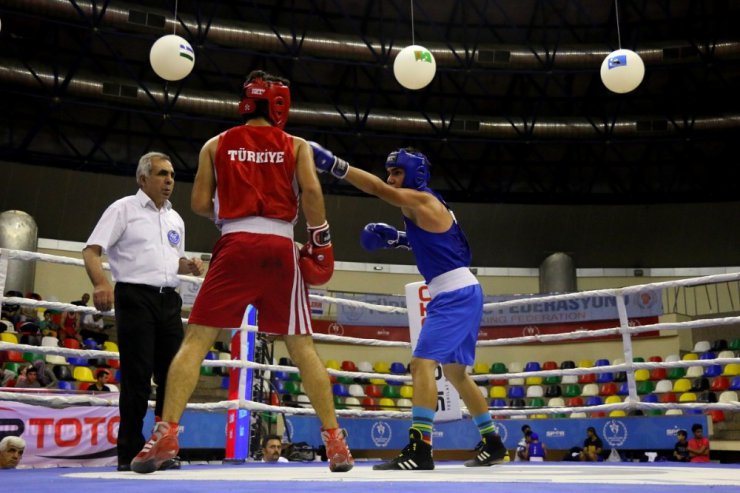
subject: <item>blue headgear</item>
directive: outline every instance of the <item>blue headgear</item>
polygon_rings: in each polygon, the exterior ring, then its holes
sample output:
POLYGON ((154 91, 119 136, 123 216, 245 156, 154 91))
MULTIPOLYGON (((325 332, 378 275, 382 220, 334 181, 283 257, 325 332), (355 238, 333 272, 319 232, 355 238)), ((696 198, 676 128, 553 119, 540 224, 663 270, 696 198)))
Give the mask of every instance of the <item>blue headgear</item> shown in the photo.
POLYGON ((428 183, 430 176, 429 168, 430 164, 427 158, 420 152, 407 152, 404 148, 397 151, 391 152, 387 158, 385 165, 385 169, 394 167, 404 169, 405 175, 402 183, 402 187, 420 190, 428 187, 428 183))

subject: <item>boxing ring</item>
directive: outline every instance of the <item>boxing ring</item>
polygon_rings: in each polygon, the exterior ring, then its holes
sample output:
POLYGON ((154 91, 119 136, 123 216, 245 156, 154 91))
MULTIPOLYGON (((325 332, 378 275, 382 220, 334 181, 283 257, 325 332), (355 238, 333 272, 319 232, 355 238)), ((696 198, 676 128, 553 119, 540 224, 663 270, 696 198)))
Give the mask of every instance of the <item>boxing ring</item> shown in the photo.
MULTIPOLYGON (((164 471, 149 475, 113 471, 101 467, 20 469, 0 472, 8 491, 58 491, 68 488, 76 492, 97 491, 103 488, 119 491, 163 491, 170 488, 179 492, 202 491, 210 487, 236 488, 245 486, 282 491, 365 491, 388 492, 417 487, 433 492, 451 491, 452 483, 463 484, 469 492, 528 491, 545 487, 554 493, 572 491, 574 485, 587 485, 593 492, 644 491, 693 491, 710 487, 716 492, 736 491, 740 484, 740 468, 734 465, 657 463, 644 464, 616 463, 583 464, 570 462, 508 463, 486 468, 465 468, 461 462, 438 461, 435 471, 371 471, 372 462, 358 459, 353 470, 345 474, 330 473, 325 463, 295 463, 268 465, 251 462, 239 465, 191 464, 175 471, 164 471)), ((591 406, 496 409, 491 413, 503 417, 570 413, 659 410, 669 412, 718 410, 733 412, 740 410, 740 402, 640 402, 634 372, 647 369, 739 364, 739 357, 721 357, 710 359, 654 362, 632 362, 632 336, 644 332, 726 326, 740 323, 740 316, 638 326, 630 326, 625 305, 625 296, 647 289, 677 288, 740 281, 740 272, 625 287, 516 300, 487 304, 486 309, 548 301, 565 301, 587 296, 614 297, 620 325, 612 328, 479 341, 479 347, 589 339, 607 336, 621 336, 624 352, 624 363, 596 367, 470 375, 475 380, 507 379, 617 372, 626 372, 628 394, 624 402, 591 406)), ((25 306, 97 314, 94 308, 16 297, 4 297, 5 271, 9 260, 40 261, 79 266, 84 266, 81 260, 32 252, 1 249, 0 254, 0 302, 25 306)), ((39 395, 0 390, 0 400, 62 408, 81 406, 118 406, 117 398, 91 395, 39 395)), ((232 409, 311 416, 316 413, 309 407, 284 407, 241 399, 188 405, 189 410, 224 412, 232 409)), ((118 359, 116 352, 0 342, 0 350, 91 359, 118 359)), ((201 366, 209 366, 298 373, 296 367, 257 363, 241 360, 204 360, 201 366)), ((361 339, 325 334, 314 334, 315 341, 374 346, 409 347, 406 342, 361 339)), ((337 409, 338 417, 409 418, 409 412, 383 410, 337 409)), ((372 305, 358 301, 311 295, 314 300, 390 312, 403 312, 402 308, 372 305)), ((390 378, 388 374, 329 369, 328 373, 337 377, 372 379, 390 378)), ((393 375, 392 380, 410 384, 410 375, 393 375)), ((202 279, 181 275, 182 281, 200 283, 202 279)), ((256 331, 258 327, 246 326, 241 330, 256 331)))

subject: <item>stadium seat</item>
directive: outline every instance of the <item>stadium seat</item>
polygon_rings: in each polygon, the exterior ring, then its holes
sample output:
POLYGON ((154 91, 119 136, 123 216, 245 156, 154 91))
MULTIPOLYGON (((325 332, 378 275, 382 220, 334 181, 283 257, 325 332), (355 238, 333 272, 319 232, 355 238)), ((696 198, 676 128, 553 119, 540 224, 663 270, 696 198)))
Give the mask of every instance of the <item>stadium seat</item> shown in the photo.
POLYGON ((722 375, 723 369, 721 365, 709 365, 711 366, 704 367, 704 371, 703 374, 705 377, 712 378, 718 377, 718 376, 722 375))
POLYGON ((740 364, 734 363, 732 363, 725 366, 722 374, 725 376, 732 377, 740 375, 740 364))
POLYGON ((585 398, 584 404, 587 406, 594 406, 603 404, 603 400, 601 397, 595 396, 589 396, 585 398))
POLYGON ((666 416, 677 415, 683 415, 683 411, 680 409, 668 409, 665 413, 666 416))
POLYGON ((713 423, 717 423, 725 421, 725 415, 723 411, 721 410, 709 410, 708 409, 707 414, 711 419, 713 423))
POLYGON ((569 418, 574 419, 583 419, 588 417, 588 415, 584 412, 573 412, 569 414, 569 418))
POLYGON ((626 372, 622 371, 621 371, 614 373, 614 382, 620 383, 621 382, 626 382, 627 380, 626 372))
POLYGON ((726 390, 730 387, 730 378, 723 376, 718 376, 711 381, 710 390, 717 392, 720 392, 726 390))
POLYGON ((709 391, 705 391, 700 393, 697 395, 697 400, 698 402, 709 403, 716 403, 718 400, 717 395, 715 392, 709 391))
POLYGON ((494 399, 499 398, 506 398, 507 394, 506 389, 506 387, 500 386, 494 386, 490 388, 489 393, 489 397, 494 399))
POLYGON ((400 387, 391 385, 387 385, 382 388, 382 393, 383 397, 395 399, 400 398, 400 387))
POLYGON ((378 410, 378 403, 377 399, 370 397, 366 397, 361 400, 361 404, 364 409, 367 410, 378 410))
POLYGON ((301 382, 302 380, 301 376, 299 372, 291 372, 289 373, 288 374, 288 379, 291 381, 297 382, 301 382))
POLYGON ((396 406, 402 411, 408 411, 412 408, 413 404, 412 400, 411 400, 407 398, 401 398, 396 401, 396 406))
POLYGON ((562 394, 562 390, 560 386, 558 385, 551 385, 546 388, 545 393, 545 397, 551 398, 560 397, 562 394))
POLYGON ((595 361, 594 364, 595 367, 605 366, 609 366, 610 364, 609 360, 604 358, 600 358, 595 361))
POLYGON ((710 342, 705 340, 706 341, 699 341, 695 343, 693 351, 695 353, 701 353, 706 352, 711 350, 711 344, 710 342))
POLYGON ((703 391, 708 390, 710 385, 708 379, 704 377, 700 377, 692 380, 691 385, 691 392, 699 392, 703 391))
POLYGON ((727 349, 735 351, 740 351, 740 338, 729 341, 727 348, 727 349))
POLYGON ((565 407, 565 403, 563 399, 560 397, 553 397, 548 400, 548 407, 565 407))
MULTIPOLYGON (((120 360, 118 359, 107 359, 109 360, 104 360, 106 361, 106 365, 110 367, 115 369, 120 368, 120 360)), ((224 369, 227 373, 225 374, 228 374, 228 368, 224 368, 223 371, 224 369)))
POLYGON ((644 381, 646 381, 650 379, 650 374, 649 370, 645 369, 639 369, 635 371, 635 380, 639 382, 644 381))
POLYGON ((525 373, 526 372, 539 371, 541 370, 541 366, 539 362, 535 361, 530 361, 532 362, 527 362, 524 368, 525 373))
POLYGON ((516 377, 518 378, 512 378, 508 379, 508 385, 511 386, 523 386, 525 383, 525 379, 520 377, 516 377))
POLYGON ((0 332, 0 340, 1 342, 5 342, 13 344, 17 344, 19 343, 17 335, 14 333, 4 332, 0 332))
POLYGON ((77 366, 73 368, 72 375, 76 381, 85 382, 95 382, 96 380, 90 368, 86 366, 77 366))
POLYGON ((544 395, 544 390, 542 386, 538 385, 533 385, 528 387, 527 388, 526 396, 529 398, 538 397, 543 397, 544 395))
POLYGON ((652 393, 655 389, 654 382, 648 380, 646 381, 641 381, 637 383, 637 391, 638 395, 644 395, 652 393))
POLYGON ((511 399, 520 399, 525 397, 525 392, 524 387, 520 386, 510 386, 508 389, 508 397, 511 399))
MULTIPOLYGON (((343 360, 340 367, 343 371, 357 372, 358 370, 356 365, 353 361, 347 360, 343 360)), ((359 406, 359 401, 358 404, 359 406)))
POLYGON ((648 359, 649 362, 662 362, 663 360, 662 356, 654 355, 652 357, 651 355, 648 359))
MULTIPOLYGON (((357 367, 359 372, 368 373, 373 372, 373 365, 367 361, 361 361, 357 363, 357 367)), ((364 402, 363 404, 363 408, 365 406, 364 402)))
POLYGON ((601 385, 599 393, 602 396, 608 396, 615 395, 617 392, 618 388, 616 384, 612 382, 610 382, 601 385))
MULTIPOLYGON (((308 396, 304 394, 298 394, 296 397, 296 403, 297 401, 299 407, 304 408, 310 408, 311 406, 310 400, 308 396)), ((335 407, 336 405, 336 400, 335 402, 335 407)))
POLYGON ((723 339, 718 339, 712 342, 711 350, 713 351, 718 352, 728 349, 728 344, 727 340, 723 339))
POLYGON ((686 368, 674 367, 675 368, 670 368, 668 371, 668 379, 672 380, 676 380, 684 378, 686 375, 686 368))
POLYGON ((543 378, 538 376, 534 376, 530 377, 525 378, 525 385, 530 386, 537 386, 542 384, 543 380, 543 378))
POLYGON ((590 373, 588 374, 584 374, 578 375, 578 383, 583 385, 587 384, 591 384, 596 382, 596 374, 590 373))
POLYGON ((493 386, 504 386, 508 385, 508 380, 506 379, 492 379, 488 381, 488 385, 493 386))
POLYGON ((711 351, 707 351, 700 354, 700 360, 711 360, 717 358, 716 353, 711 351))
POLYGON ((657 382, 655 390, 656 393, 662 393, 671 392, 673 388, 673 383, 669 380, 665 379, 657 382))
POLYGON ((325 367, 328 369, 340 370, 340 362, 334 359, 330 359, 325 362, 325 367))
POLYGON ((521 362, 517 361, 512 361, 514 362, 510 362, 507 366, 509 374, 510 373, 516 373, 523 372, 523 366, 521 362))
POLYGON ((498 408, 508 408, 507 403, 505 399, 501 398, 495 398, 497 399, 492 399, 490 402, 490 407, 495 409, 498 408))
POLYGON ((584 359, 578 361, 577 366, 579 368, 590 368, 594 366, 592 360, 584 359))
MULTIPOLYGON (((401 375, 405 375, 406 373, 406 365, 400 362, 393 362, 390 366, 390 371, 392 374, 401 375)), ((487 366, 484 371, 481 373, 487 373, 487 366)))
POLYGON ((215 368, 211 366, 201 366, 200 369, 200 375, 203 376, 214 376, 216 375, 215 368))
POLYGON ((563 375, 561 382, 563 384, 577 384, 578 382, 578 375, 563 375))
POLYGON ((544 407, 545 403, 545 400, 541 397, 535 397, 530 399, 529 403, 529 407, 539 408, 540 407, 544 407))
POLYGON ((553 370, 558 369, 558 364, 554 361, 544 361, 542 365, 542 370, 553 370))
POLYGON ((37 353, 25 352, 23 355, 24 360, 30 363, 32 363, 36 361, 43 361, 45 360, 45 356, 41 353, 37 353))
POLYGON ((490 372, 490 373, 497 374, 503 374, 508 372, 507 368, 505 364, 501 362, 495 362, 491 365, 490 372))
POLYGON ((58 380, 57 385, 58 389, 63 390, 75 390, 75 387, 73 382, 72 381, 64 380, 58 380))
POLYGON ((603 418, 607 416, 605 412, 601 411, 598 411, 590 413, 590 417, 593 418, 603 418))
POLYGON ((584 403, 583 398, 579 397, 571 397, 566 400, 566 406, 569 407, 580 407, 584 405, 584 403))
POLYGON ((561 362, 560 369, 571 369, 576 368, 576 365, 574 361, 570 360, 566 360, 561 362))
POLYGON ((683 355, 681 359, 685 361, 689 361, 698 360, 699 358, 698 354, 696 353, 687 353, 683 355))
POLYGON ((513 399, 509 399, 509 407, 512 408, 524 408, 526 407, 526 403, 525 399, 521 398, 517 398, 513 399))
POLYGON ((413 398, 413 387, 409 385, 404 385, 400 387, 400 391, 399 392, 401 397, 410 399, 413 398))
POLYGON ((619 386, 617 393, 617 395, 621 396, 625 396, 629 395, 629 391, 628 384, 627 382, 622 382, 619 386))
POLYGON ((374 398, 378 398, 382 396, 382 387, 379 385, 370 384, 365 386, 364 390, 366 396, 374 398))
POLYGON ((665 403, 670 403, 677 402, 677 397, 675 393, 671 392, 666 392, 668 393, 661 394, 660 397, 660 402, 665 403))
POLYGON ((657 403, 659 402, 659 396, 656 394, 646 394, 648 395, 643 395, 641 399, 642 402, 657 403))
POLYGON ((676 362, 681 360, 680 356, 677 354, 671 354, 664 358, 664 361, 667 362, 676 362))
POLYGON ((601 384, 612 382, 614 377, 612 372, 603 372, 605 373, 600 373, 596 374, 596 383, 601 384))
POLYGON ((71 349, 80 349, 81 347, 80 343, 77 339, 71 338, 65 338, 62 343, 63 347, 65 347, 71 349))
POLYGON ((732 378, 729 389, 732 390, 740 390, 740 376, 737 376, 732 378))
POLYGON ((681 379, 674 381, 673 387, 673 391, 678 393, 687 392, 691 389, 691 381, 682 377, 681 379))
POLYGON ((32 334, 22 334, 19 340, 20 344, 23 344, 35 346, 41 346, 42 337, 38 335, 32 334))
MULTIPOLYGON (((344 402, 345 406, 349 409, 356 410, 362 409, 361 403, 359 399, 357 397, 351 396, 346 398, 344 402)), ((347 371, 352 371, 350 370, 344 370, 347 371)))
POLYGON ((644 363, 645 362, 645 358, 640 356, 636 356, 631 360, 634 362, 644 363))
POLYGON ((350 396, 355 397, 363 397, 366 395, 362 386, 358 384, 350 384, 348 387, 348 391, 350 396))
POLYGON ((729 350, 724 350, 720 352, 719 351, 718 358, 734 358, 735 356, 734 352, 729 350))
POLYGON ((57 380, 75 380, 72 374, 72 370, 66 365, 57 365, 52 368, 52 372, 57 380))
POLYGON ((548 376, 543 378, 543 385, 555 385, 560 383, 561 381, 561 377, 556 375, 551 375, 553 376, 548 376))
POLYGON ((384 361, 376 361, 373 367, 374 372, 379 373, 384 373, 382 374, 390 373, 390 365, 388 362, 384 361))
POLYGON ((343 384, 337 383, 332 385, 332 391, 333 395, 343 397, 348 397, 349 393, 346 386, 343 384))
POLYGON ((119 349, 117 343, 112 341, 105 341, 103 344, 103 348, 101 348, 105 351, 114 352, 119 352, 119 349))
POLYGON ((61 355, 57 355, 47 354, 45 357, 45 362, 50 365, 67 365, 68 363, 66 359, 62 356, 61 355))
POLYGON ((472 372, 474 374, 484 374, 488 373, 489 367, 484 363, 476 363, 473 365, 472 372))
POLYGON ((288 380, 284 382, 285 389, 289 394, 294 395, 298 395, 300 392, 300 384, 297 382, 288 380))
POLYGON ((726 391, 722 392, 719 396, 718 401, 722 403, 726 403, 736 401, 734 402, 738 401, 738 392, 734 391, 729 390, 731 391, 726 391))
POLYGON ((655 368, 650 371, 650 380, 657 381, 663 380, 667 378, 667 369, 665 368, 655 368))
POLYGON ((592 396, 597 396, 599 393, 599 388, 597 384, 593 383, 589 383, 585 385, 584 385, 582 389, 581 395, 585 397, 592 396))
POLYGON ((386 397, 384 397, 379 400, 379 405, 382 410, 395 410, 397 409, 395 401, 393 399, 386 397))
POLYGON ((622 410, 614 410, 610 412, 609 413, 609 417, 624 417, 626 416, 626 412, 622 410))
POLYGON ((621 397, 617 395, 610 395, 605 399, 604 403, 606 404, 610 404, 621 403, 622 401, 621 397))
POLYGON ((564 386, 563 391, 563 396, 566 397, 573 398, 571 397, 576 397, 581 395, 581 387, 575 384, 568 384, 564 386))
POLYGON ((679 402, 696 402, 697 400, 697 395, 693 392, 683 392, 679 397, 679 402))

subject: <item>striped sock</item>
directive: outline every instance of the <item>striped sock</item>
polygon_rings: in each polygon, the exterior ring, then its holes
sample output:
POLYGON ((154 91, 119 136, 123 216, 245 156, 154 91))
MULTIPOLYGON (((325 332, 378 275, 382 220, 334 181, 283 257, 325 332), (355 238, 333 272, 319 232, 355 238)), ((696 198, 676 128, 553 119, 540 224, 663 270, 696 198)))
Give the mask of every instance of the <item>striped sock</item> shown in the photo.
POLYGON ((418 430, 421 433, 423 441, 431 445, 432 443, 432 436, 433 422, 435 414, 435 410, 417 406, 412 406, 412 424, 411 428, 418 430))
POLYGON ((486 412, 472 418, 475 424, 476 424, 482 437, 488 434, 496 432, 496 429, 491 418, 490 414, 486 412))

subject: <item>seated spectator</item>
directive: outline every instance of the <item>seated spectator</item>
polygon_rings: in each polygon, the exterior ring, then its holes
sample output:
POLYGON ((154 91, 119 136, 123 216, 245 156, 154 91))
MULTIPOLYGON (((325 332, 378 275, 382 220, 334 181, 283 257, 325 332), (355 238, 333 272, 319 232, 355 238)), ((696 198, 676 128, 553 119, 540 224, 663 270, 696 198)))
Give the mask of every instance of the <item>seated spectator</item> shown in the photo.
POLYGON ((59 338, 61 343, 68 338, 72 338, 76 339, 82 344, 82 339, 79 332, 80 330, 80 317, 78 312, 73 312, 65 311, 62 316, 61 325, 61 329, 59 338))
POLYGON ((15 436, 5 436, 0 442, 0 469, 12 469, 17 467, 23 455, 26 445, 25 439, 15 436))
POLYGON ((540 443, 538 434, 533 432, 529 431, 529 441, 528 446, 525 453, 526 460, 533 462, 540 462, 544 461, 546 454, 546 449, 543 443, 540 443))
POLYGON ((20 376, 15 386, 17 388, 41 388, 42 386, 38 379, 38 370, 34 366, 30 365, 25 368, 25 378, 21 379, 20 376))
MULTIPOLYGON (((11 304, 3 303, 2 308, 0 314, 0 318, 7 320, 15 327, 16 324, 21 321, 20 305, 16 304, 11 304)), ((11 290, 4 293, 4 297, 23 297, 22 293, 18 291, 11 290)))
POLYGON ((53 373, 50 369, 46 367, 46 362, 42 360, 38 360, 33 363, 33 365, 37 372, 37 379, 41 386, 47 388, 56 387, 58 381, 53 373))
POLYGON ((690 458, 690 462, 695 463, 706 463, 710 462, 710 444, 708 439, 703 436, 703 429, 702 425, 697 423, 692 426, 693 439, 688 440, 688 450, 690 458))
POLYGON ((0 369, 0 387, 14 387, 18 375, 14 372, 8 369, 0 369))
POLYGON ((531 433, 531 427, 525 424, 521 428, 523 435, 519 442, 518 442, 514 457, 514 462, 521 461, 527 461, 525 451, 526 453, 529 443, 529 438, 528 433, 531 433))
POLYGON ((111 392, 111 388, 106 385, 110 377, 110 371, 104 368, 102 368, 97 370, 96 375, 96 382, 91 385, 88 389, 88 391, 99 392, 111 392))
MULTIPOLYGON (((35 306, 22 306, 20 309, 20 321, 24 321, 37 323, 40 322, 39 314, 35 306)), ((42 299, 40 295, 36 293, 28 292, 24 297, 38 301, 41 301, 42 299)))
POLYGON ((82 318, 80 334, 83 339, 93 338, 101 346, 110 337, 104 333, 105 325, 102 314, 94 313, 96 314, 86 313, 82 318))
POLYGON ((270 463, 281 462, 288 462, 287 458, 281 456, 282 448, 282 439, 277 435, 268 435, 263 439, 262 446, 262 462, 270 463))
POLYGON ((603 448, 603 442, 597 435, 594 427, 587 427, 587 437, 584 442, 583 448, 579 455, 579 461, 590 461, 595 462, 599 461, 603 448))
POLYGON ((57 312, 50 309, 44 310, 43 320, 39 324, 42 336, 49 337, 58 337, 60 330, 60 325, 54 321, 54 316, 57 312))
POLYGON ((690 462, 690 455, 688 449, 687 433, 686 430, 678 430, 677 435, 678 440, 675 445, 672 460, 680 462, 690 462))
POLYGON ((71 304, 77 306, 86 306, 90 299, 90 295, 87 293, 83 293, 80 300, 72 301, 71 304))

